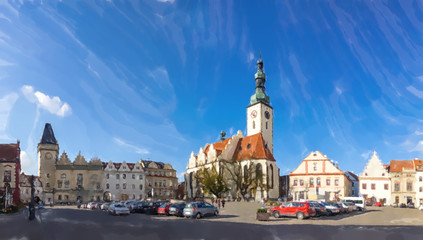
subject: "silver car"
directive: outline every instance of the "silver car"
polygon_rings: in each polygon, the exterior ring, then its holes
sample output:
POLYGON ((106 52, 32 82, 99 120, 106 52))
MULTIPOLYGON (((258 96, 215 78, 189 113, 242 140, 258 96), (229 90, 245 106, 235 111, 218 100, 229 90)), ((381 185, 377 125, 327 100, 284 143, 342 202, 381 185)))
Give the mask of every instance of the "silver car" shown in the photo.
POLYGON ((130 210, 122 204, 120 203, 114 203, 109 206, 108 211, 110 214, 117 215, 121 215, 123 214, 128 215, 130 214, 130 210))
POLYGON ((212 215, 217 216, 219 213, 218 208, 206 202, 191 202, 193 203, 188 203, 185 207, 183 211, 183 215, 188 218, 190 217, 199 219, 200 218, 208 215, 212 215))

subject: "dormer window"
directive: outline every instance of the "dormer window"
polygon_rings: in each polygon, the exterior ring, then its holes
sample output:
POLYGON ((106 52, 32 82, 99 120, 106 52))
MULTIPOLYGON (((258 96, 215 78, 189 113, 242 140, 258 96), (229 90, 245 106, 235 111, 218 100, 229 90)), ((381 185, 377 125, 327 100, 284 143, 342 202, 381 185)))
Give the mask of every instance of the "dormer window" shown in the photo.
POLYGON ((247 149, 250 149, 251 148, 251 144, 250 143, 247 145, 247 149))

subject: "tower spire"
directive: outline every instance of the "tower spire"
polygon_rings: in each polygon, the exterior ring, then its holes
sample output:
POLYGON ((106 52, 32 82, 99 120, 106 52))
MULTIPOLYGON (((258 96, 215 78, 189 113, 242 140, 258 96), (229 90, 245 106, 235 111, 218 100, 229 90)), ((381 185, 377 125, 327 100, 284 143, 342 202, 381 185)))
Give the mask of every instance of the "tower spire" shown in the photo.
POLYGON ((257 61, 257 71, 255 74, 255 83, 256 81, 255 93, 250 99, 250 104, 252 105, 258 102, 260 102, 264 103, 268 105, 270 104, 270 98, 265 93, 265 86, 266 76, 264 72, 263 71, 263 65, 264 67, 263 61, 261 58, 261 49, 259 53, 260 57, 257 61))

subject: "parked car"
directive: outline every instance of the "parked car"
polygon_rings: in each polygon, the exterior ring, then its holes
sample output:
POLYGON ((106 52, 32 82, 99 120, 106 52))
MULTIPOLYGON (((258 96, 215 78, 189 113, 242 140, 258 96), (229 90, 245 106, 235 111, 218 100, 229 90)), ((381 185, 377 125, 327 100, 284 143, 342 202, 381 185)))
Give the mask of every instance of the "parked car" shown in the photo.
POLYGON ((406 208, 408 206, 404 203, 401 203, 400 206, 400 208, 406 208))
POLYGON ((179 204, 174 204, 169 207, 169 215, 174 215, 179 217, 183 217, 183 209, 185 208, 186 204, 184 203, 177 203, 179 204))
POLYGON ((97 203, 95 202, 90 202, 87 204, 87 208, 92 210, 97 208, 97 203))
POLYGON ((106 202, 102 204, 100 209, 103 210, 108 210, 109 207, 111 203, 110 202, 106 202))
POLYGON ((146 213, 146 209, 148 208, 148 203, 144 202, 138 202, 135 204, 134 205, 132 209, 130 209, 131 212, 136 213, 146 213))
POLYGON ((137 204, 141 201, 133 201, 131 202, 130 202, 126 205, 124 206, 128 207, 129 210, 130 208, 131 213, 136 204, 137 204))
POLYGON ((375 206, 380 207, 382 207, 382 203, 381 202, 377 202, 376 201, 375 206))
POLYGON ((216 217, 219 213, 218 208, 206 202, 193 202, 188 204, 187 204, 183 211, 183 215, 188 218, 190 217, 194 217, 198 219, 202 217, 210 215, 215 215, 216 217))
POLYGON ((415 206, 413 202, 411 202, 408 204, 408 208, 415 208, 415 206))
POLYGON ((114 203, 109 206, 108 211, 110 214, 117 215, 129 215, 130 213, 129 209, 122 204, 120 203, 114 203))
POLYGON ((316 211, 314 207, 307 202, 288 202, 279 206, 272 209, 271 208, 271 213, 275 218, 279 218, 281 216, 287 216, 296 217, 301 220, 308 217, 316 215, 316 211))
POLYGON ((157 214, 158 213, 160 215, 169 215, 169 207, 173 204, 168 203, 164 203, 166 204, 161 204, 163 205, 159 206, 157 214))
POLYGON ((363 197, 344 197, 342 200, 342 202, 350 202, 354 203, 357 207, 357 210, 362 211, 366 210, 365 209, 365 201, 363 197))
POLYGON ((314 207, 315 211, 315 214, 313 215, 311 215, 311 217, 315 217, 324 216, 326 215, 326 210, 325 206, 316 201, 307 201, 310 205, 310 206, 314 207))
POLYGON ((335 215, 339 213, 340 212, 337 206, 332 205, 327 203, 323 201, 319 203, 323 204, 326 207, 327 215, 335 215))
POLYGON ((150 214, 156 214, 158 213, 158 209, 162 203, 160 202, 149 202, 145 207, 145 213, 150 214))
POLYGON ((339 204, 343 204, 342 205, 347 211, 349 213, 353 212, 355 207, 355 204, 348 202, 342 202, 339 204))
POLYGON ((329 204, 336 207, 338 207, 339 213, 343 214, 348 213, 349 213, 347 208, 346 208, 340 203, 333 202, 329 204))

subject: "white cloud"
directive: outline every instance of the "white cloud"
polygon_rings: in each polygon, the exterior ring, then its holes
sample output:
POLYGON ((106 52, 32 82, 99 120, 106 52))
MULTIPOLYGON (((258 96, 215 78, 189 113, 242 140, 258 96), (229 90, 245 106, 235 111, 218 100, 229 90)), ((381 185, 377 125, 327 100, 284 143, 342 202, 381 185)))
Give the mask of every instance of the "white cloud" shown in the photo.
POLYGON ((38 165, 37 161, 24 151, 21 151, 20 155, 22 168, 22 171, 26 173, 27 174, 36 174, 36 170, 38 165))
POLYGON ((410 92, 417 97, 421 99, 423 99, 423 91, 417 89, 413 86, 408 86, 406 89, 410 92))
POLYGON ((253 52, 249 52, 247 59, 247 63, 248 61, 249 63, 254 60, 255 57, 253 52))
POLYGON ((410 152, 423 152, 423 141, 419 141, 416 146, 412 149, 411 148, 410 152))
POLYGON ((176 0, 156 0, 159 2, 165 2, 173 4, 175 1, 176 0))
POLYGON ((335 88, 338 94, 341 95, 343 92, 341 88, 337 87, 335 88))
POLYGON ((34 90, 32 86, 24 85, 21 89, 21 90, 23 94, 27 99, 29 101, 37 104, 37 107, 42 108, 48 111, 52 114, 54 114, 58 116, 63 117, 70 115, 72 112, 72 110, 69 104, 65 102, 62 102, 59 97, 55 96, 51 98, 47 95, 38 91, 34 92, 34 90))
POLYGON ((184 175, 187 173, 185 172, 181 172, 177 174, 177 178, 181 180, 181 179, 184 180, 184 175))
POLYGON ((149 154, 149 151, 147 149, 141 148, 125 142, 125 141, 119 138, 115 137, 114 140, 118 145, 122 146, 135 150, 136 153, 141 154, 149 154))
POLYGON ((1 134, 1 133, 5 131, 7 124, 10 112, 19 96, 18 95, 17 93, 10 93, 1 98, 0 97, 0 139, 10 140, 11 139, 4 134, 1 134))
POLYGON ((14 66, 15 64, 11 62, 6 61, 6 60, 0 58, 0 66, 14 66))
POLYGON ((234 128, 232 126, 229 130, 229 136, 232 136, 234 132, 234 128))
POLYGON ((369 159, 371 154, 372 154, 372 151, 368 150, 364 152, 360 155, 360 156, 364 158, 366 160, 368 160, 369 159))

